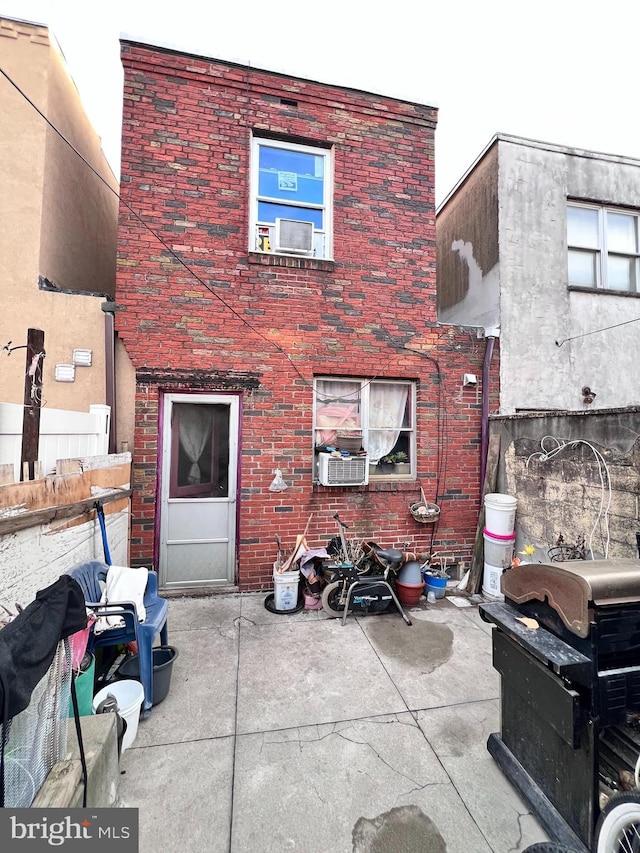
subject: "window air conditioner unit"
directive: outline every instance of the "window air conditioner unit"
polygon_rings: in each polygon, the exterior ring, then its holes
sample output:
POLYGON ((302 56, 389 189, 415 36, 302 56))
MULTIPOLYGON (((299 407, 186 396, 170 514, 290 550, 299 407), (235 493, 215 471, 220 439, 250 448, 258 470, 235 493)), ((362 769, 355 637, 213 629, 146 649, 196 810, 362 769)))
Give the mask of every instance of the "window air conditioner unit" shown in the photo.
POLYGON ((320 453, 318 457, 318 482, 325 486, 358 486, 368 484, 369 476, 369 461, 368 456, 333 457, 326 453, 320 453))
POLYGON ((278 218, 275 219, 275 251, 309 255, 313 254, 314 230, 314 226, 312 222, 278 218))

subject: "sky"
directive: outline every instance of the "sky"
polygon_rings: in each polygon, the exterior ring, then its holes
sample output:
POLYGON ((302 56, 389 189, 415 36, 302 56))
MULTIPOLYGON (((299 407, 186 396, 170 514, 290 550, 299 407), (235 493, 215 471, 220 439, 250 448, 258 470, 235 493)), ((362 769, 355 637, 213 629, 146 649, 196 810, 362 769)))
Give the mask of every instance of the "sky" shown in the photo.
POLYGON ((640 24, 640 0, 483 0, 327 0, 312 3, 301 0, 189 0, 183 4, 162 0, 108 0, 99 4, 86 0, 0 0, 0 14, 47 24, 55 34, 82 99, 115 173, 119 174, 122 103, 122 72, 119 56, 119 36, 302 77, 365 90, 434 106, 439 110, 436 137, 436 203, 442 201, 498 132, 589 150, 640 158, 640 111, 638 107, 637 35, 640 24))

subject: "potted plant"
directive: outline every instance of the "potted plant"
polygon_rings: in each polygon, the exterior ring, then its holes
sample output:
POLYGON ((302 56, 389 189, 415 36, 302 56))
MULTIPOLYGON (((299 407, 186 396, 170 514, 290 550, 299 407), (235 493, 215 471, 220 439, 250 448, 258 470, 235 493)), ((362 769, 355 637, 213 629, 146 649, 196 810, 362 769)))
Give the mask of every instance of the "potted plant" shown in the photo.
POLYGON ((393 454, 395 467, 395 473, 400 474, 411 474, 411 467, 407 453, 403 451, 398 451, 393 454))
POLYGON ((377 468, 380 473, 384 474, 393 473, 395 469, 395 458, 394 454, 388 454, 379 460, 377 468))
POLYGON ((375 469, 372 473, 381 474, 411 474, 411 467, 407 453, 403 451, 397 451, 386 455, 379 460, 375 469))

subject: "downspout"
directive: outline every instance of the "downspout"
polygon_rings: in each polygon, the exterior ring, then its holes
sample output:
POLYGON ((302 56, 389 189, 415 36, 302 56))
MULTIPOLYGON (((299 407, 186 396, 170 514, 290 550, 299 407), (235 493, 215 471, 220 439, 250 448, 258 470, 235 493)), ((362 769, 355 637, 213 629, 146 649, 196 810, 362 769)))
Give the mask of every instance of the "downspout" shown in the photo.
POLYGON ((482 502, 486 469, 489 438, 489 427, 488 423, 489 413, 489 389, 490 372, 495 340, 495 335, 491 334, 486 337, 485 351, 483 360, 482 379, 482 397, 481 430, 480 469, 480 499, 482 502))
POLYGON ((116 307, 115 302, 105 302, 101 305, 105 318, 105 402, 110 408, 109 453, 113 454, 117 452, 116 402, 115 373, 115 313, 116 307))

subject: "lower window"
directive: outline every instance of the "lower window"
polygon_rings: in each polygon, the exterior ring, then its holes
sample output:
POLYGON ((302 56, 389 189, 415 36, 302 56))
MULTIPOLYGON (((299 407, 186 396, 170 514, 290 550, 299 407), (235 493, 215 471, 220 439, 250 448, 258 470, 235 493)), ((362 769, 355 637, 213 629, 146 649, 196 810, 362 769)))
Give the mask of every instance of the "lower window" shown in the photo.
POLYGON ((406 381, 323 378, 316 378, 314 393, 314 434, 316 449, 331 447, 356 453, 358 444, 368 455, 370 477, 395 478, 416 475, 415 454, 415 382, 406 381))

